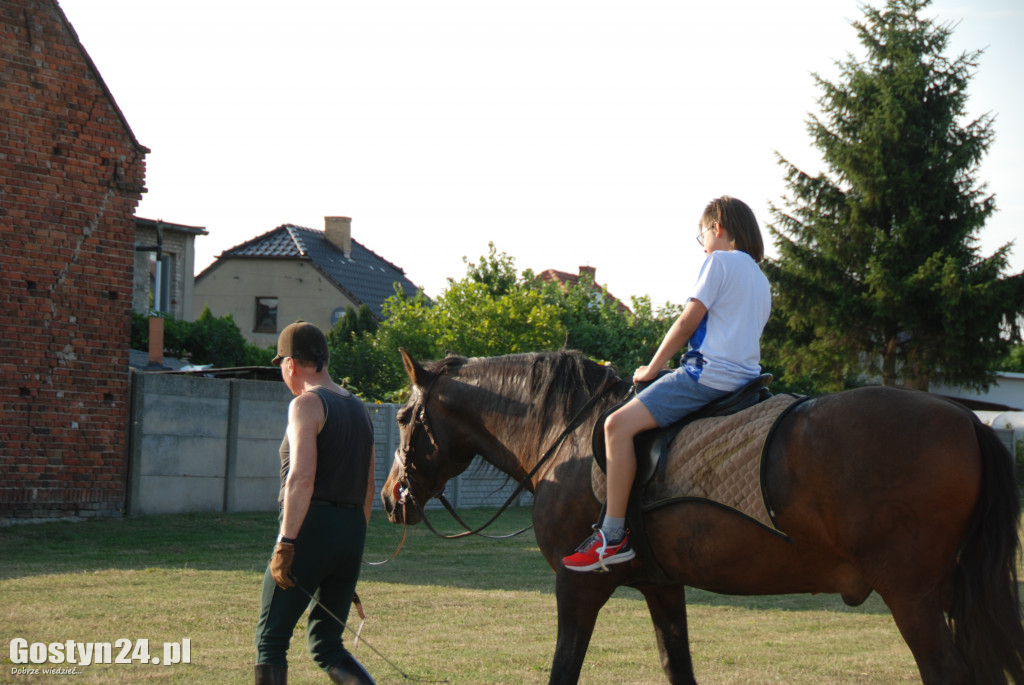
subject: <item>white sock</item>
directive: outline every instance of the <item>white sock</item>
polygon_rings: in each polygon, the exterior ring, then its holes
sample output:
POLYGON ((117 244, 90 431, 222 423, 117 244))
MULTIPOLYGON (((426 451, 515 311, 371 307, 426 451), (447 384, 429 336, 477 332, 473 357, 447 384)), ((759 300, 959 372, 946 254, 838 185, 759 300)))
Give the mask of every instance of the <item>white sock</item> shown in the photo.
POLYGON ((609 544, 617 543, 621 541, 625 532, 625 518, 615 518, 605 517, 602 523, 601 528, 609 544))

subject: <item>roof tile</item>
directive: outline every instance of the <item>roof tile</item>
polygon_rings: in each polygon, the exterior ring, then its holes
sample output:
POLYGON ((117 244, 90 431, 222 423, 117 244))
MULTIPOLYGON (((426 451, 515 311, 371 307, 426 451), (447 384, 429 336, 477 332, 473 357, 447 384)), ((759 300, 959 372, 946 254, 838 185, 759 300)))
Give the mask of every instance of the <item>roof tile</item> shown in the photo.
POLYGON ((382 303, 395 293, 396 282, 410 297, 420 289, 406 277, 403 270, 384 259, 355 240, 351 241, 351 257, 345 257, 341 250, 327 240, 324 231, 286 224, 226 251, 217 260, 235 258, 303 259, 311 261, 324 275, 359 304, 365 303, 378 318, 382 317, 382 303))

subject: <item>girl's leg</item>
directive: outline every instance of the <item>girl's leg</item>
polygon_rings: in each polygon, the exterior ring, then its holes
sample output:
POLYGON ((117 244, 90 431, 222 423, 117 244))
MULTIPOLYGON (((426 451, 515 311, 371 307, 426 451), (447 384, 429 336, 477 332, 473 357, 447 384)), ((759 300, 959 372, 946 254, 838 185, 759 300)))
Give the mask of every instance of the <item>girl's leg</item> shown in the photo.
POLYGON ((607 493, 606 514, 600 528, 578 547, 575 553, 563 559, 564 568, 575 571, 591 571, 605 568, 610 564, 625 563, 636 556, 622 525, 636 473, 636 456, 633 441, 636 434, 660 426, 667 426, 711 401, 727 393, 701 386, 683 369, 662 377, 607 418, 605 426, 607 493))
POLYGON ((604 569, 610 564, 624 563, 635 557, 635 552, 630 545, 623 524, 629 497, 636 470, 636 461, 632 438, 641 431, 657 426, 657 422, 645 406, 635 398, 609 416, 605 424, 606 468, 607 480, 607 509, 601 527, 577 548, 576 552, 563 559, 563 566, 570 570, 583 572, 604 569))
POLYGON ((644 431, 657 427, 657 422, 649 410, 636 398, 634 398, 607 418, 604 428, 606 451, 607 503, 606 517, 624 519, 636 471, 636 458, 634 444, 634 437, 644 431))

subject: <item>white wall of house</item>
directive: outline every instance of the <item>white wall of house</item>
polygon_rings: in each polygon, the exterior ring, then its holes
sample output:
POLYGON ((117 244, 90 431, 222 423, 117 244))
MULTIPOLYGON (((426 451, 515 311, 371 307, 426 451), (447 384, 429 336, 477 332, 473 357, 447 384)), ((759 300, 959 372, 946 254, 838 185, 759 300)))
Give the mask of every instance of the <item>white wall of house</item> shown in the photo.
POLYGON ((929 388, 930 392, 950 397, 977 400, 985 402, 1004 405, 1015 410, 1024 410, 1024 373, 1004 372, 998 372, 996 376, 996 382, 991 385, 987 393, 983 393, 963 388, 947 386, 939 383, 932 383, 929 388))

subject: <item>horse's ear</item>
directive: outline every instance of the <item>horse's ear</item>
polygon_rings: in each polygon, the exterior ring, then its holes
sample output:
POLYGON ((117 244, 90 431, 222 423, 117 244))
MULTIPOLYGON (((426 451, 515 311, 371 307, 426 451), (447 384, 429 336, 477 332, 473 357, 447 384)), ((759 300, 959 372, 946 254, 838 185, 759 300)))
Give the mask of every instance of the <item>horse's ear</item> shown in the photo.
POLYGON ((429 375, 428 371, 412 358, 404 347, 399 348, 405 370, 413 385, 423 387, 426 383, 429 375))

